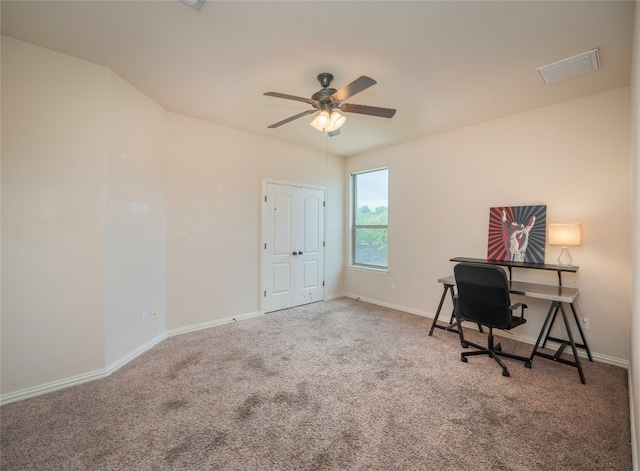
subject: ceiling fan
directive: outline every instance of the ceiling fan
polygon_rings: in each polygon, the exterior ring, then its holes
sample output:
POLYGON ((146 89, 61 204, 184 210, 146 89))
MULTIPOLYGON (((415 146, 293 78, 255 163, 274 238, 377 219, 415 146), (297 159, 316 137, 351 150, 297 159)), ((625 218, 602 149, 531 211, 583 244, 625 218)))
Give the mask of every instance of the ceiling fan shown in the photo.
POLYGON ((336 110, 379 117, 392 118, 397 111, 393 109, 345 103, 345 100, 377 83, 376 81, 366 76, 362 76, 339 90, 329 87, 334 76, 329 73, 320 73, 317 78, 323 88, 312 95, 310 99, 276 92, 267 92, 263 95, 304 102, 312 105, 313 109, 305 111, 268 126, 268 128, 276 128, 306 115, 320 111, 318 115, 310 124, 315 128, 332 136, 339 134, 339 128, 347 119, 336 110))

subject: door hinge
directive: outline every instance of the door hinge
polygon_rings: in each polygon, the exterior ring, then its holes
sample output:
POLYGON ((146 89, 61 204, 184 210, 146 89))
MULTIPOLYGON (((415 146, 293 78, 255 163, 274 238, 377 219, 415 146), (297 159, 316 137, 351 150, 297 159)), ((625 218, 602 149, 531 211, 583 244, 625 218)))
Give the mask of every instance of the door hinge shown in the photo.
POLYGON ((323 201, 323 207, 326 207, 326 201, 323 201))
POLYGON ((263 296, 264 297, 266 297, 266 291, 265 289, 263 296))
POLYGON ((267 202, 267 195, 264 196, 264 201, 267 202))
POLYGON ((323 280, 322 284, 323 288, 325 286, 325 282, 323 280))
POLYGON ((264 247, 265 251, 267 249, 267 245, 265 242, 264 247))
POLYGON ((322 246, 325 247, 326 243, 327 242, 323 241, 322 246))

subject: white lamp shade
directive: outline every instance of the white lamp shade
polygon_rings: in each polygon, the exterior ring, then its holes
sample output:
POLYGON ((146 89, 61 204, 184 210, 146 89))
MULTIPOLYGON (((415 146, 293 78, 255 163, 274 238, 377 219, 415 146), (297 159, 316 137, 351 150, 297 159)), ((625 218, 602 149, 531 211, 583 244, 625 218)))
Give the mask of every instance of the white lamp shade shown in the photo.
POLYGON ((336 130, 340 128, 346 121, 346 117, 337 111, 332 111, 330 118, 330 122, 326 130, 327 132, 331 132, 336 130))
POLYGON ((577 245, 581 245, 581 223, 575 223, 573 224, 549 224, 548 229, 548 241, 550 245, 559 245, 564 246, 577 245))
POLYGON ((319 131, 323 132, 326 131, 330 123, 330 116, 329 111, 323 110, 313 119, 310 125, 319 131))

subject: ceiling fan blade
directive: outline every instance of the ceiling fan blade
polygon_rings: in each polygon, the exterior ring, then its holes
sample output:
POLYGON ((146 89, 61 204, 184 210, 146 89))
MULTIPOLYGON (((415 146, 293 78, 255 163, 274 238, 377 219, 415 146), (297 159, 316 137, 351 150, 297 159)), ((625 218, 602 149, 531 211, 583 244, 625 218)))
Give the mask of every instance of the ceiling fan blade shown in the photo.
POLYGON ((275 128, 285 124, 289 122, 302 117, 309 114, 316 112, 317 110, 313 109, 312 110, 308 110, 290 117, 281 121, 268 126, 268 128, 275 128))
POLYGON ((391 118, 395 115, 396 111, 395 109, 376 107, 363 105, 351 104, 343 104, 339 107, 342 111, 361 114, 369 115, 378 117, 391 118))
POLYGON ((304 102, 310 104, 314 106, 318 106, 318 101, 307 98, 290 95, 276 92, 265 92, 263 95, 281 98, 298 101, 304 102))
POLYGON ((332 95, 332 98, 337 101, 343 101, 352 96, 376 84, 376 81, 366 76, 362 76, 357 79, 339 90, 332 95))

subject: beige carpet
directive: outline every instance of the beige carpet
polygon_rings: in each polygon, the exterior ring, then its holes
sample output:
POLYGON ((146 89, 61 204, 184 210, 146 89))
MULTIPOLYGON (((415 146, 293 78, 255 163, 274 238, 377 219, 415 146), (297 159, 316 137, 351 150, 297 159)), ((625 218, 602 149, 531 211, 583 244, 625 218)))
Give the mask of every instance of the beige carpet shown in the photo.
MULTIPOLYGON (((427 335, 431 320, 348 299, 341 299, 304 306, 169 339, 105 379, 1 407, 1 469, 6 470, 517 470, 631 470, 631 458, 627 371, 610 365, 584 362, 587 385, 582 385, 574 368, 536 357, 530 371, 522 363, 506 359, 512 377, 502 377, 500 368, 488 357, 472 357, 467 364, 459 360, 461 349, 457 336, 437 329, 432 338, 427 335)), ((532 346, 503 341, 503 349, 527 354, 532 346)), ((484 342, 477 331, 469 335, 472 340, 484 342)))

